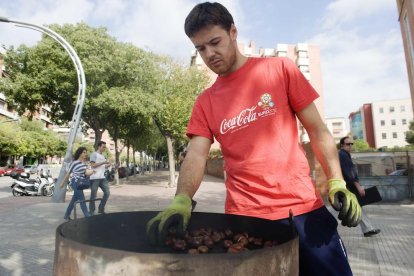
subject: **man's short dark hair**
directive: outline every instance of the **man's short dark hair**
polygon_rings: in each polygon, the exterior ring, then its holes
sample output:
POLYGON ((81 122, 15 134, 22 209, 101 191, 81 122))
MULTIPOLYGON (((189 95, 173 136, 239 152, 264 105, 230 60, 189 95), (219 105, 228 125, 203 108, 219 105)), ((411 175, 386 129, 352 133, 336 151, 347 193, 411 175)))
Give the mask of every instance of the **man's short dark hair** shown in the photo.
POLYGON ((102 141, 99 141, 97 144, 98 149, 101 145, 105 144, 106 146, 106 142, 102 141))
POLYGON ((345 140, 347 139, 351 139, 350 138, 349 136, 344 136, 346 137, 342 137, 340 140, 339 146, 340 145, 341 146, 345 144, 345 140))
POLYGON ((184 27, 186 35, 189 37, 193 37, 197 32, 206 27, 212 25, 216 25, 220 26, 229 33, 232 24, 234 24, 233 17, 225 7, 219 3, 215 3, 205 2, 197 5, 192 9, 186 18, 184 27))

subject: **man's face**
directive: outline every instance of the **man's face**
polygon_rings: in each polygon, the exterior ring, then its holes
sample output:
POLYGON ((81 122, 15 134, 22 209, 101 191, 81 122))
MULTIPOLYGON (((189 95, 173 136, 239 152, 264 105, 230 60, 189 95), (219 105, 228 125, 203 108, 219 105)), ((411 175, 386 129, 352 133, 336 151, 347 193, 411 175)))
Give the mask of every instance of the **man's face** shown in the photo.
POLYGON ((190 39, 201 56, 206 65, 214 72, 219 75, 225 75, 235 70, 234 68, 236 59, 236 50, 237 45, 236 41, 237 35, 237 29, 233 24, 229 32, 225 31, 221 26, 212 25, 200 30, 194 35, 190 39))
POLYGON ((99 150, 100 152, 104 152, 106 148, 106 144, 102 144, 99 148, 99 150))
POLYGON ((343 149, 348 152, 351 152, 353 144, 353 140, 349 138, 348 138, 344 140, 344 144, 342 145, 342 149, 343 149))

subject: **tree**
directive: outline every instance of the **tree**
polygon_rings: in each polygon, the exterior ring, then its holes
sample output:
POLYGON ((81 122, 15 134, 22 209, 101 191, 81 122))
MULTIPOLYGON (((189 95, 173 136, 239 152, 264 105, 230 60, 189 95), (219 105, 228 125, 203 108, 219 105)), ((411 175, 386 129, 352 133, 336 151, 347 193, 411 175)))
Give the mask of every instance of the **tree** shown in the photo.
POLYGON ((370 149, 369 145, 365 140, 361 139, 357 139, 352 143, 354 143, 353 148, 354 151, 359 152, 368 151, 370 149))
POLYGON ((159 108, 154 115, 154 121, 162 134, 165 138, 167 143, 170 174, 169 187, 175 186, 175 171, 174 144, 182 145, 186 140, 185 134, 187 125, 191 114, 192 107, 197 96, 203 88, 207 85, 208 79, 206 75, 201 71, 193 67, 186 68, 178 64, 165 57, 163 66, 161 68, 163 72, 159 90, 157 92, 156 99, 159 108))
MULTIPOLYGON (((23 45, 16 50, 12 47, 7 50, 5 57, 5 71, 10 77, 0 80, 0 87, 11 102, 16 108, 20 115, 29 110, 29 118, 43 105, 48 105, 51 109, 51 118, 54 123, 60 125, 71 121, 75 105, 78 87, 77 77, 72 61, 63 48, 51 38, 47 36, 43 36, 41 41, 36 45, 30 48, 23 45)), ((62 26, 56 25, 50 25, 49 27, 64 37, 73 46, 82 62, 87 82, 86 99, 82 114, 83 121, 95 131, 95 140, 99 141, 105 128, 105 123, 100 115, 102 111, 93 104, 93 99, 98 97, 104 92, 120 83, 119 72, 119 66, 112 61, 117 48, 117 41, 108 35, 106 28, 92 28, 83 23, 75 25, 67 24, 62 26)))
POLYGON ((61 155, 66 151, 67 143, 60 140, 57 134, 50 130, 45 130, 40 122, 36 121, 32 121, 22 118, 21 124, 3 124, 0 133, 0 152, 1 156, 11 156, 17 158, 23 156, 33 158, 39 160, 45 158, 48 156, 61 155))
POLYGON ((406 142, 410 144, 410 145, 414 145, 414 121, 411 121, 409 127, 409 131, 406 132, 406 139, 405 137, 406 142))
POLYGON ((20 128, 18 124, 9 122, 5 123, 1 122, 0 135, 0 160, 1 164, 0 165, 4 165, 5 161, 5 158, 16 155, 17 153, 18 145, 18 141, 16 138, 16 132, 20 131, 20 128))

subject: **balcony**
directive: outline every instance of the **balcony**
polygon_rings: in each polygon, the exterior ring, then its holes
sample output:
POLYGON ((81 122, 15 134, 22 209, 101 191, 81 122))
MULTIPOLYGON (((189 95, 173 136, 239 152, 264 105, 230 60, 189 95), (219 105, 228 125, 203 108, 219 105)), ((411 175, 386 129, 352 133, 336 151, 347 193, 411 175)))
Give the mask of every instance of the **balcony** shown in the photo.
POLYGON ((268 57, 271 56, 275 56, 275 50, 271 48, 265 48, 264 51, 264 56, 268 57))
POLYGON ((299 66, 309 66, 310 62, 309 63, 309 58, 300 58, 300 57, 296 59, 296 64, 299 66))
POLYGON ((300 52, 302 51, 307 52, 308 50, 308 44, 304 43, 298 43, 296 46, 296 52, 300 52))

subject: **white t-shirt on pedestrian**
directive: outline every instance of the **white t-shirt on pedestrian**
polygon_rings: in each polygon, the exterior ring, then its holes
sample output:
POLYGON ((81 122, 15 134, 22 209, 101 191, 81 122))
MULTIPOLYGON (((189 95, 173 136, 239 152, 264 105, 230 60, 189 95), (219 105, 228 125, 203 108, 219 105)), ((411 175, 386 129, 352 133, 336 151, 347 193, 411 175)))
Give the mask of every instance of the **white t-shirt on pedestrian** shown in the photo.
MULTIPOLYGON (((105 164, 102 164, 102 165, 92 168, 95 172, 95 173, 90 176, 90 179, 104 179, 105 177, 104 172, 105 174, 105 164)), ((90 161, 96 163, 106 162, 106 158, 103 155, 98 152, 94 151, 90 156, 90 161)))

